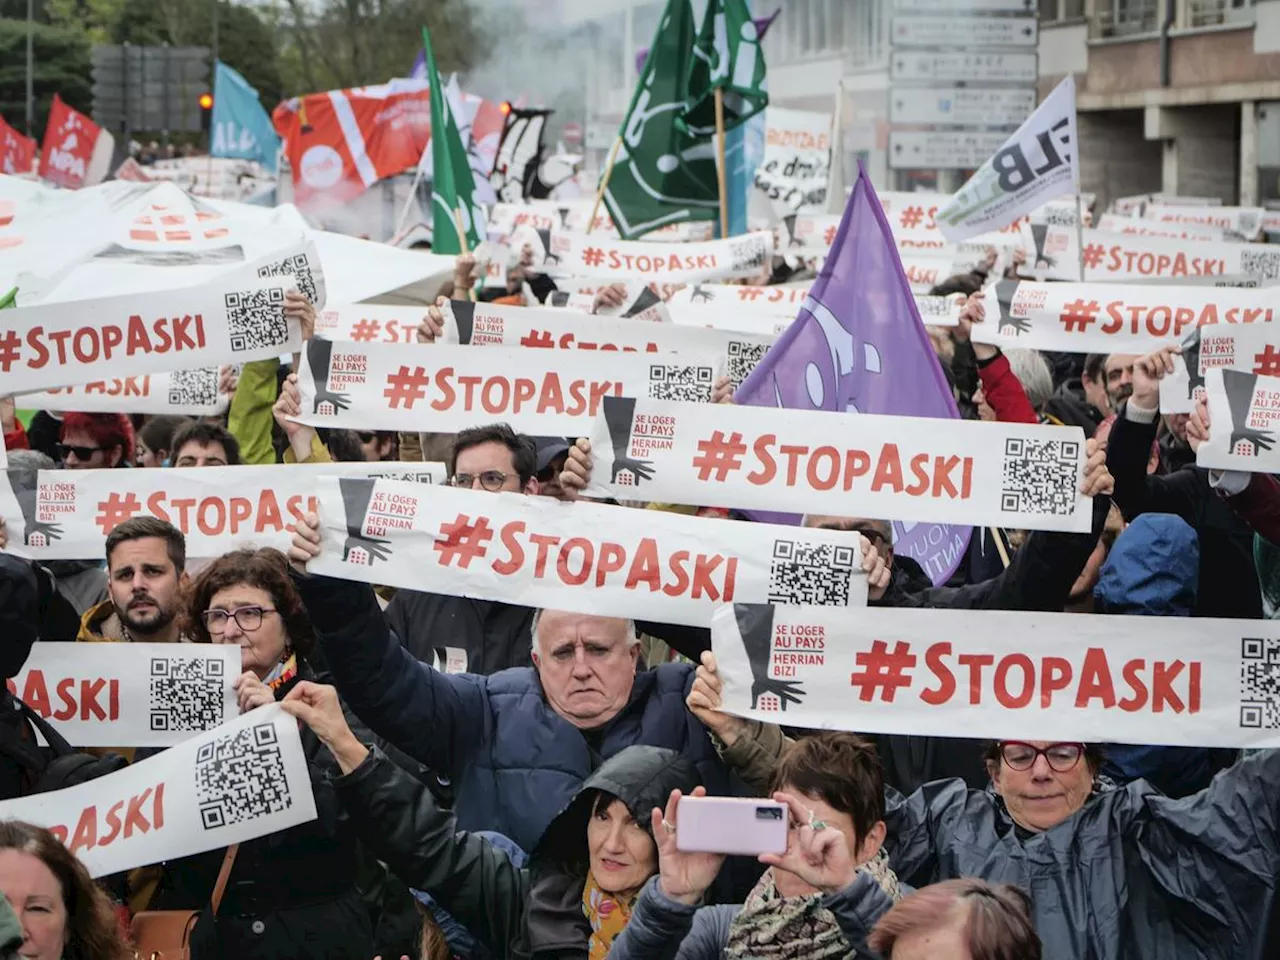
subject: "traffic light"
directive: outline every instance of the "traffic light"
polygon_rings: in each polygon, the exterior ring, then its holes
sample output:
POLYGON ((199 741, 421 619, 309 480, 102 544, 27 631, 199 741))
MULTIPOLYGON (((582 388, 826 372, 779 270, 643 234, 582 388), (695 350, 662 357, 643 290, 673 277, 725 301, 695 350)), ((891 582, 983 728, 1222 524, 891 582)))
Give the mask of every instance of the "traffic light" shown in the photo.
POLYGON ((203 92, 198 99, 198 103, 200 108, 201 128, 203 132, 208 133, 211 129, 211 115, 214 102, 213 95, 209 92, 203 92))
POLYGON ((512 109, 511 103, 508 101, 503 101, 500 105, 500 112, 505 116, 509 115, 512 109))

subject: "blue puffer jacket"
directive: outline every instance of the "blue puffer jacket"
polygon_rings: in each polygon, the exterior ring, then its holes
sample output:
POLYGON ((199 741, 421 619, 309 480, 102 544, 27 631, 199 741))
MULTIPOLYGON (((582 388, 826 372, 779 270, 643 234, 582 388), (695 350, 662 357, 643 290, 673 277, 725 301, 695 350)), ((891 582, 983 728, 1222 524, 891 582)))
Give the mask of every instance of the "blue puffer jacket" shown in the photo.
POLYGON ((694 762, 709 793, 729 793, 729 775, 701 724, 683 703, 695 676, 691 665, 671 664, 637 674, 628 705, 602 729, 595 763, 583 733, 553 711, 532 668, 514 668, 488 676, 443 674, 423 665, 404 649, 386 625, 371 588, 366 585, 320 577, 300 577, 296 579, 337 688, 355 714, 380 736, 453 782, 459 830, 491 830, 507 835, 526 851, 533 850, 547 825, 572 799, 598 763, 637 743, 678 750, 694 762))
MULTIPOLYGON (((1140 516, 1118 537, 1102 569, 1094 594, 1096 612, 1109 614, 1186 617, 1195 609, 1199 577, 1200 550, 1196 532, 1181 518, 1168 514, 1148 513, 1140 516)), ((1121 783, 1144 778, 1169 796, 1182 797, 1205 788, 1214 774, 1232 763, 1234 752, 1208 749, 1108 744, 1104 773, 1121 783)))

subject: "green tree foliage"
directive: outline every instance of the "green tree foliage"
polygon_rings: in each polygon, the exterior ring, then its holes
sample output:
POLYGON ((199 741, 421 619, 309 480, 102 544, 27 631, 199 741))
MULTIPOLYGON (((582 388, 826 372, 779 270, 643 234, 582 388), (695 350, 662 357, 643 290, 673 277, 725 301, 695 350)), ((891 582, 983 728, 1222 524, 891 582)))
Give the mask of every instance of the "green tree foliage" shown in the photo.
MULTIPOLYGON (((84 30, 36 22, 34 26, 33 49, 33 90, 36 103, 35 123, 31 135, 38 139, 42 138, 53 94, 57 93, 71 106, 88 113, 92 105, 89 38, 84 30)), ((0 19, 0 115, 18 130, 25 130, 27 24, 25 19, 0 19)))

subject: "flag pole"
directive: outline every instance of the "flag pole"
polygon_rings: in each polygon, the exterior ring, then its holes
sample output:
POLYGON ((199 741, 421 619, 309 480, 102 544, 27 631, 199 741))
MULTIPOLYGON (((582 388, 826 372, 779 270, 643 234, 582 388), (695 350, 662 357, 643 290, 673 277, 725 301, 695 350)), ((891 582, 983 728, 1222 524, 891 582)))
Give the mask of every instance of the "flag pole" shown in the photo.
POLYGON ((717 86, 714 91, 717 146, 717 174, 719 195, 720 233, 722 239, 727 239, 729 234, 726 187, 725 128, 724 124, 723 91, 721 87, 717 86))
MULTIPOLYGON (((456 208, 452 211, 457 232, 460 248, 460 255, 466 256, 471 253, 468 242, 467 235, 462 223, 461 214, 460 209, 456 208)), ((475 302, 475 294, 473 286, 467 289, 467 299, 472 302, 475 302)))
POLYGON ((586 230, 586 234, 591 234, 606 189, 614 167, 617 155, 623 142, 620 134, 615 140, 607 159, 606 166, 597 191, 590 218, 586 230))
POLYGON ((1083 235, 1083 209, 1082 194, 1077 191, 1076 196, 1077 220, 1076 228, 1079 259, 1080 282, 1085 282, 1084 250, 1083 235))

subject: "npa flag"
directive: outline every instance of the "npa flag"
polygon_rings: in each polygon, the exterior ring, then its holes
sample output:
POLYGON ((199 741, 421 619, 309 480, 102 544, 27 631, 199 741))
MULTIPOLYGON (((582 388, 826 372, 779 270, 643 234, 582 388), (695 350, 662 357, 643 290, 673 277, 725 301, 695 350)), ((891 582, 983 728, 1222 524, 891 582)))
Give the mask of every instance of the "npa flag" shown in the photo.
POLYGON ((484 236, 484 214, 475 202, 473 174, 454 110, 440 80, 428 32, 424 26, 422 33, 430 94, 432 168, 433 252, 437 254, 459 254, 464 249, 475 250, 484 236))
POLYGON ((211 156, 245 159, 255 161, 275 172, 280 139, 272 128, 271 120, 262 106, 257 91, 236 71, 218 60, 215 67, 214 100, 211 122, 212 126, 211 156))
POLYGON ((114 138, 85 115, 68 106, 55 93, 50 110, 40 158, 39 171, 40 177, 58 186, 75 189, 96 184, 105 179, 114 149, 114 138))
MULTIPOLYGON (((734 395, 738 404, 798 409, 956 419, 960 414, 922 323, 881 204, 862 166, 824 265, 796 318, 734 395)), ((965 556, 970 528, 928 523, 903 524, 894 519, 895 552, 913 557, 937 584, 946 581, 965 556)))
POLYGON ((745 0, 710 0, 693 52, 684 111, 676 123, 695 136, 710 136, 716 133, 715 90, 722 89, 724 129, 731 130, 765 109, 768 103, 765 60, 757 27, 745 0))
POLYGON ((0 173, 11 175, 27 174, 32 172, 36 158, 37 144, 35 140, 25 136, 9 125, 0 116, 0 173))
POLYGON ((694 18, 689 0, 668 0, 619 133, 621 144, 603 196, 605 204, 621 238, 629 241, 669 224, 698 220, 713 220, 718 216, 719 200, 714 140, 692 136, 679 128, 677 121, 684 110, 688 92, 687 84, 695 39, 694 18))
POLYGON ((1074 77, 1069 74, 1000 149, 974 175, 935 216, 943 236, 953 244, 1004 227, 1063 193, 1079 193, 1079 174, 1076 159, 1078 148, 1074 77))

